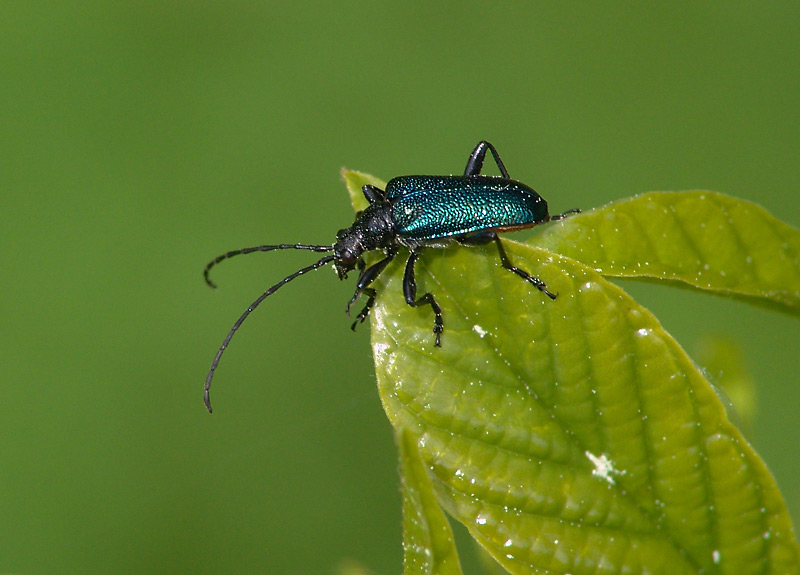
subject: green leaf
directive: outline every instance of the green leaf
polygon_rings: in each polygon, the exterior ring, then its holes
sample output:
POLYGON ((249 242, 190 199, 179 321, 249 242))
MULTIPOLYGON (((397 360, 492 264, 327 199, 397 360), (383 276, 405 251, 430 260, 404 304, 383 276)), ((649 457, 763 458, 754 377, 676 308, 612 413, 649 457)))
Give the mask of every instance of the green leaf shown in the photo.
POLYGON ((370 184, 378 187, 381 189, 385 189, 385 182, 369 174, 343 168, 341 171, 341 176, 345 183, 354 211, 359 212, 365 209, 369 205, 362 192, 362 186, 370 184))
POLYGON ((545 226, 530 243, 577 260, 608 276, 652 278, 678 281, 700 289, 747 298, 755 298, 789 313, 800 314, 800 231, 780 221, 756 204, 710 191, 650 192, 606 205, 566 219, 558 225, 545 226))
POLYGON ((745 361, 747 350, 738 342, 728 337, 707 335, 695 347, 694 357, 698 364, 702 366, 706 375, 731 402, 734 408, 734 417, 739 419, 739 427, 747 434, 751 430, 757 414, 757 392, 756 383, 745 361))
POLYGON ((337 575, 374 575, 374 573, 365 566, 355 560, 349 558, 341 561, 336 570, 337 575))
MULTIPOLYGON (((425 251, 416 268, 419 293, 432 292, 444 310, 442 348, 434 348, 433 316, 429 307, 409 308, 401 292, 403 261, 393 261, 376 283, 379 294, 371 315, 373 347, 380 397, 394 427, 412 434, 440 505, 452 516, 463 523, 478 542, 511 573, 672 573, 797 573, 800 554, 784 502, 769 471, 727 416, 724 408, 708 381, 651 314, 593 269, 569 257, 503 239, 512 262, 545 281, 559 297, 553 302, 525 281, 501 267, 495 246, 425 251)), ((601 234, 581 221, 592 213, 574 217, 592 242, 601 234)), ((590 242, 574 246, 578 253, 591 251, 590 242)), ((569 219, 551 227, 571 225, 569 219)))
POLYGON ((461 575, 462 573, 450 525, 435 497, 427 469, 420 457, 415 436, 404 429, 398 428, 396 436, 400 452, 401 471, 403 486, 404 564, 404 575, 461 575))

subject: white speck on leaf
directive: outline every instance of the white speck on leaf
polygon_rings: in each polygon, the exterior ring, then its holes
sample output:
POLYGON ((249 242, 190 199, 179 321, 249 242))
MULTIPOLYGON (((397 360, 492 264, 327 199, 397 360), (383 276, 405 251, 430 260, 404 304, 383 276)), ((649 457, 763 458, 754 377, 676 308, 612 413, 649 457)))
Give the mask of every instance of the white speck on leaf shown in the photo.
POLYGON ((595 467, 592 471, 592 475, 599 477, 607 481, 611 485, 617 484, 612 476, 615 475, 620 476, 625 475, 626 471, 620 471, 615 469, 612 462, 605 453, 597 456, 587 450, 585 454, 595 467))

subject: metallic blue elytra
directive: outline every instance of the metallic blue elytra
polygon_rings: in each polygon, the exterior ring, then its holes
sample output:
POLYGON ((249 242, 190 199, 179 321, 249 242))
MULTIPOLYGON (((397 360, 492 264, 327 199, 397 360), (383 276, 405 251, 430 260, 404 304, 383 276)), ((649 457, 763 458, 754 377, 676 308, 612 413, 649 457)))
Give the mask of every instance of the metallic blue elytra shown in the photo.
POLYGON ((579 210, 573 210, 550 217, 547 204, 534 190, 522 183, 511 179, 497 151, 489 142, 480 141, 470 155, 463 176, 400 176, 389 181, 385 191, 370 185, 363 186, 363 192, 370 205, 359 213, 351 226, 338 231, 334 245, 281 244, 260 246, 227 252, 211 261, 205 268, 204 277, 209 286, 215 287, 209 276, 210 268, 223 260, 237 255, 261 251, 293 249, 332 253, 288 276, 268 289, 252 303, 234 324, 216 354, 206 379, 204 398, 206 407, 210 411, 210 385, 222 355, 237 330, 252 311, 267 297, 301 275, 332 262, 341 280, 345 279, 349 271, 358 268, 359 274, 354 293, 346 307, 347 314, 362 292, 368 298, 361 312, 356 316, 352 328, 366 319, 378 293, 371 285, 397 255, 401 246, 409 250, 403 278, 403 290, 406 303, 413 308, 429 304, 434 314, 435 346, 440 346, 444 323, 441 309, 431 292, 418 297, 414 271, 415 263, 425 247, 441 248, 454 242, 463 245, 476 245, 495 242, 502 266, 530 283, 554 301, 557 296, 550 292, 543 281, 512 265, 497 232, 525 228, 560 219, 579 210), (487 151, 491 152, 500 172, 500 178, 480 175, 487 151), (383 251, 384 257, 370 266, 365 265, 364 254, 377 250, 383 251))
POLYGON ((484 230, 505 231, 528 227, 549 220, 547 203, 531 188, 519 182, 503 178, 477 175, 479 176, 402 176, 390 180, 386 187, 386 198, 392 205, 392 216, 397 234, 404 239, 423 242, 428 240, 458 236, 484 230))

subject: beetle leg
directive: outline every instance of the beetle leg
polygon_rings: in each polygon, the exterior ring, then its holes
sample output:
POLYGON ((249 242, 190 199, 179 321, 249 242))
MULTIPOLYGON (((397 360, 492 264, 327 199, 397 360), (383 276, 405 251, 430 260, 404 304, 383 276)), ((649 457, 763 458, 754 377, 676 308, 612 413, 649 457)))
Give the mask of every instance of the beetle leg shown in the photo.
MULTIPOLYGON (((497 233, 493 231, 486 231, 458 237, 455 239, 462 245, 470 246, 483 245, 493 241, 496 243, 501 261, 503 267, 508 270, 516 274, 532 284, 538 289, 552 299, 556 299, 556 295, 548 291, 546 284, 541 280, 531 275, 527 272, 511 264, 499 237, 497 233)), ((559 219, 572 211, 558 216, 559 219)))
POLYGON ((571 209, 561 214, 551 216, 550 219, 552 221, 556 221, 561 220, 572 214, 577 214, 581 212, 581 210, 576 208, 577 209, 571 209))
POLYGON ((497 151, 493 145, 487 141, 481 141, 476 146, 470 156, 466 166, 464 176, 470 176, 477 175, 481 172, 487 150, 491 151, 499 170, 504 178, 511 179, 497 151))
POLYGON ((494 241, 497 236, 496 232, 490 231, 482 231, 456 237, 456 241, 461 245, 470 246, 484 245, 492 241, 494 241))
POLYGON ((371 204, 378 202, 384 201, 385 197, 385 192, 379 188, 371 184, 367 184, 362 187, 362 192, 367 200, 371 204))
POLYGON ((441 347, 440 335, 443 331, 443 321, 440 307, 430 292, 426 293, 418 299, 416 297, 416 285, 414 269, 414 265, 420 254, 421 253, 412 251, 406 264, 403 282, 403 289, 406 303, 412 307, 418 307, 422 305, 430 305, 434 313, 435 318, 433 331, 435 335, 435 346, 441 347))
POLYGON ((494 239, 496 244, 503 267, 508 270, 516 274, 529 282, 542 292, 553 300, 555 300, 558 295, 552 293, 548 290, 545 282, 531 275, 527 272, 517 267, 512 265, 506 253, 499 236, 494 232, 489 232, 494 235, 494 239))
POLYGON ((376 297, 377 291, 373 288, 365 287, 360 291, 368 296, 367 302, 361 312, 356 316, 355 320, 351 326, 351 330, 355 331, 356 327, 359 323, 363 323, 368 315, 374 303, 376 297))
POLYGON ((395 256, 392 252, 383 259, 364 270, 362 265, 362 270, 357 282, 356 288, 352 297, 346 306, 346 312, 349 316, 350 307, 357 299, 361 293, 365 293, 368 297, 366 305, 358 315, 355 321, 351 327, 354 331, 357 324, 364 321, 368 315, 371 308, 374 303, 376 295, 376 291, 368 287, 381 273, 395 256))

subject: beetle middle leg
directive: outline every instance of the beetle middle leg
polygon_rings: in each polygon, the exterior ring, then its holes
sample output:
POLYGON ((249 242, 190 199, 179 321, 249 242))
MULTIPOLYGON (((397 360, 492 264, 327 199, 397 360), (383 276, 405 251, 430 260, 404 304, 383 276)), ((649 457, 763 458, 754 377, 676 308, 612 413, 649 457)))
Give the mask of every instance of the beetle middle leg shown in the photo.
POLYGON ((363 323, 368 315, 375 301, 376 295, 376 291, 372 288, 368 287, 384 270, 389 263, 394 259, 396 253, 390 253, 383 259, 364 270, 362 265, 360 265, 361 273, 358 279, 354 293, 352 297, 346 305, 346 312, 349 316, 350 307, 358 298, 362 292, 368 296, 367 302, 361 312, 357 315, 355 320, 351 327, 354 331, 358 323, 363 323))
POLYGON ((481 172, 487 151, 491 151, 499 170, 504 178, 511 179, 497 151, 493 145, 487 141, 481 141, 476 146, 470 156, 466 166, 464 176, 470 176, 477 175, 481 172))
POLYGON ((414 270, 415 263, 420 255, 420 252, 411 251, 406 264, 403 282, 403 288, 405 300, 408 305, 412 307, 418 307, 422 305, 430 305, 434 313, 435 318, 433 331, 435 335, 435 346, 441 347, 441 334, 443 331, 443 319, 440 307, 430 292, 426 293, 418 299, 416 297, 416 284, 414 270))
POLYGON ((555 301, 557 296, 549 291, 545 282, 523 270, 513 265, 508 257, 500 239, 497 233, 492 231, 487 231, 457 238, 458 242, 463 245, 483 245, 488 243, 494 241, 497 247, 501 261, 503 267, 529 282, 546 295, 555 301))

